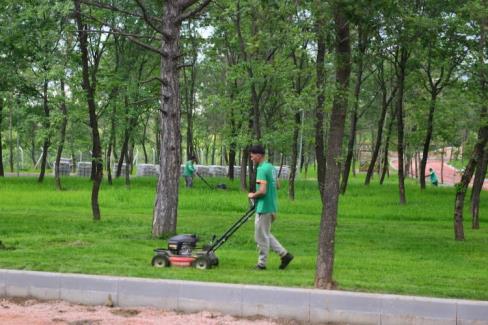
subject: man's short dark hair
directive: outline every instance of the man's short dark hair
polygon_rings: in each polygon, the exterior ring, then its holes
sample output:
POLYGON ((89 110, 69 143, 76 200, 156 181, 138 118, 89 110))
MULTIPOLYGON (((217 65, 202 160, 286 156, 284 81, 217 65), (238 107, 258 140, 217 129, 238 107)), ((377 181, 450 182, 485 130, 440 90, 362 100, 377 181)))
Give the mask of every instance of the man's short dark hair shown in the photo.
POLYGON ((254 144, 250 149, 250 153, 256 154, 260 154, 265 155, 265 148, 260 144, 254 144))

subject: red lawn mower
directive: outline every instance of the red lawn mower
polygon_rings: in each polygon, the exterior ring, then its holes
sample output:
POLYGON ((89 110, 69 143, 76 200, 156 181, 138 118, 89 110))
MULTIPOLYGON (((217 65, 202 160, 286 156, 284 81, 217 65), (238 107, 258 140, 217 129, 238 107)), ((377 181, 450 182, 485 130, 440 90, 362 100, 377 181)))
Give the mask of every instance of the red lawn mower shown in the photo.
POLYGON ((219 238, 215 240, 216 236, 214 235, 212 240, 209 244, 205 245, 201 248, 197 248, 198 237, 194 234, 183 234, 172 237, 168 240, 168 248, 157 248, 154 250, 155 254, 151 263, 154 267, 163 268, 172 266, 187 267, 194 267, 198 269, 209 269, 219 264, 219 260, 214 252, 220 247, 245 223, 249 220, 254 213, 255 207, 252 202, 250 209, 238 220, 219 238))

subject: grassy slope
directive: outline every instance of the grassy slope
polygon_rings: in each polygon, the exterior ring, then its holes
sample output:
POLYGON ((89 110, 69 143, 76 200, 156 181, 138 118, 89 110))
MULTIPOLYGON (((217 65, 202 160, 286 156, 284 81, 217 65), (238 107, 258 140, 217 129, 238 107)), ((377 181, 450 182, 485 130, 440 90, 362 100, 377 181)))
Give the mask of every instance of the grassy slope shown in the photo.
MULTIPOLYGON (((87 180, 73 177, 63 179, 67 191, 55 192, 52 178, 47 178, 45 184, 37 184, 35 178, 0 178, 0 240, 12 250, 0 250, 0 267, 4 268, 162 278, 304 287, 313 287, 321 203, 313 181, 300 181, 297 186, 297 198, 294 203, 287 200, 286 187, 280 190, 280 214, 272 232, 297 257, 286 271, 276 270, 280 260, 275 255, 271 256, 267 272, 253 271, 257 255, 253 238, 252 220, 236 233, 218 252, 221 264, 218 268, 206 271, 179 268, 157 269, 150 266, 153 248, 166 246, 164 240, 151 240, 152 205, 154 200, 155 178, 135 178, 130 189, 126 189, 121 179, 113 186, 103 185, 100 198, 102 219, 98 224, 92 221, 89 201, 91 186, 87 180)), ((466 208, 466 242, 454 242, 453 237, 452 214, 454 195, 453 188, 429 188, 422 193, 413 182, 407 185, 407 206, 398 205, 397 186, 393 177, 384 187, 373 183, 368 189, 362 185, 362 177, 351 179, 351 185, 346 195, 342 197, 337 232, 335 275, 341 289, 488 300, 488 224, 483 216, 487 206, 482 198, 481 229, 473 232, 470 227, 468 210, 466 208)), ((195 189, 181 189, 178 233, 198 233, 204 243, 214 234, 220 234, 247 209, 245 194, 238 190, 238 181, 234 182, 227 191, 211 191, 197 179, 195 189)), ((208 179, 215 184, 228 180, 208 179)))

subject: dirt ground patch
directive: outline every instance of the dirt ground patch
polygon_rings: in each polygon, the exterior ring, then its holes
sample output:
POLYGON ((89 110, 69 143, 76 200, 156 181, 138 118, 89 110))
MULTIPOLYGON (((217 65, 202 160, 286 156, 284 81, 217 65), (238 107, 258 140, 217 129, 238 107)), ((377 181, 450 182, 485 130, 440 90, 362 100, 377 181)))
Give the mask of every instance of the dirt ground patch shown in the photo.
POLYGON ((41 301, 33 299, 17 298, 0 298, 0 324, 19 325, 23 324, 38 325, 56 324, 65 325, 95 325, 118 324, 126 325, 167 324, 186 325, 191 324, 214 325, 236 325, 299 324, 292 321, 278 321, 262 318, 243 319, 211 312, 202 312, 191 314, 184 314, 152 308, 114 308, 103 306, 91 306, 77 305, 62 301, 41 301))

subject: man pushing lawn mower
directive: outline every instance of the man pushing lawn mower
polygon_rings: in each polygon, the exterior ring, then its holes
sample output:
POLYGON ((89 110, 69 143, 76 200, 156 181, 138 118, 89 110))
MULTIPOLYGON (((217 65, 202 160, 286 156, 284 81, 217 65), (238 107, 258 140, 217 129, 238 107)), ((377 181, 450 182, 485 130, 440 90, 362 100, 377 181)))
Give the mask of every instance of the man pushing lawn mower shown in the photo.
POLYGON ((268 255, 270 248, 278 254, 281 258, 281 263, 278 269, 285 269, 292 260, 294 256, 288 252, 271 233, 271 224, 276 215, 277 209, 277 204, 276 181, 273 175, 274 166, 265 160, 265 151, 262 145, 257 144, 252 146, 250 150, 250 158, 257 166, 257 171, 256 182, 258 186, 257 192, 248 193, 248 198, 255 200, 256 215, 255 224, 255 239, 259 249, 258 263, 255 268, 258 270, 265 270, 268 255))
POLYGON ((197 159, 195 156, 191 156, 189 161, 185 162, 183 175, 185 179, 185 184, 187 188, 192 188, 193 186, 193 175, 196 171, 195 167, 193 165, 197 163, 197 159))

